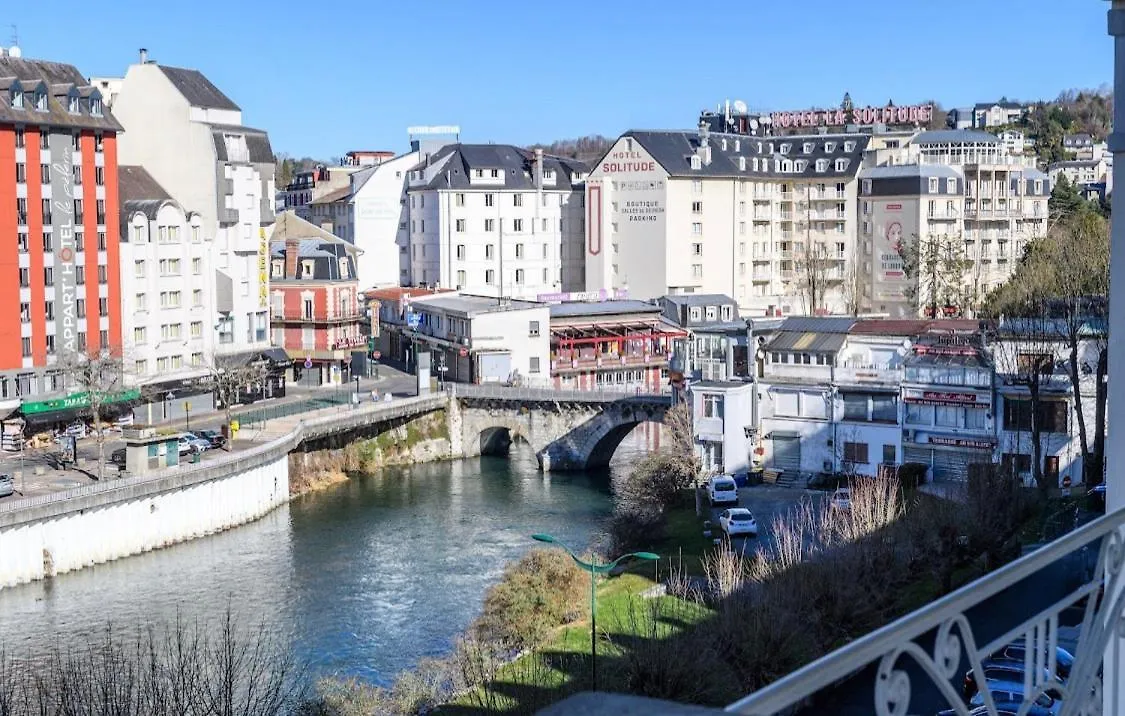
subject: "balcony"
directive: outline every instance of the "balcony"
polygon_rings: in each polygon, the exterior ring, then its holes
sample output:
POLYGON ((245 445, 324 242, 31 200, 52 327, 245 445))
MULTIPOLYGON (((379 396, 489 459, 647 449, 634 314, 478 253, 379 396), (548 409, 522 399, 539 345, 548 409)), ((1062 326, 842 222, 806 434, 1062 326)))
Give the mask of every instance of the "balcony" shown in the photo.
POLYGON ((585 356, 572 359, 565 355, 551 355, 551 372, 584 371, 595 369, 609 369, 632 366, 665 365, 669 357, 663 353, 649 353, 647 354, 628 354, 623 356, 609 354, 598 356, 585 356))
POLYGON ((271 314, 271 323, 280 325, 289 324, 325 324, 329 325, 351 323, 368 320, 364 311, 345 311, 326 316, 321 313, 315 313, 310 316, 306 315, 290 316, 275 314, 271 314))
POLYGON ((722 439, 724 430, 724 422, 722 418, 710 417, 696 417, 693 422, 694 426, 695 438, 715 438, 722 439))

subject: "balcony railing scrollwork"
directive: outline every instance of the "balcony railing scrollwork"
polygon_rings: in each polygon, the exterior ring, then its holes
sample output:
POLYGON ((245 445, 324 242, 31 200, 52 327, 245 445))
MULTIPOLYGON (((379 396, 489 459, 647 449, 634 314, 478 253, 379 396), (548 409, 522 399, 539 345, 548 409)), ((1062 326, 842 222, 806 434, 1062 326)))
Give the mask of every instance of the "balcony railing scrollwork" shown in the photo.
MULTIPOLYGON (((1125 703, 1118 703, 1117 687, 1110 689, 1113 703, 1103 703, 1102 660, 1110 641, 1116 640, 1113 653, 1125 655, 1125 586, 1125 510, 1118 510, 1094 521, 912 613, 821 658, 728 706, 725 711, 754 716, 770 716, 800 712, 820 690, 832 689, 877 663, 872 689, 877 716, 903 716, 948 709, 965 716, 975 707, 965 705, 959 679, 970 668, 978 685, 986 683, 982 664, 1003 647, 1022 638, 1026 642, 1021 714, 1028 713, 1032 702, 1046 694, 1055 696, 1057 714, 1125 714, 1125 703), (1080 570, 1061 592, 1064 596, 987 641, 978 642, 979 614, 972 609, 1014 588, 1027 589, 1034 579, 1054 576, 1060 566, 1073 570, 1076 564, 1080 570), (1060 645, 1060 617, 1065 615, 1078 635, 1073 649, 1075 660, 1066 679, 1056 676, 1056 647, 1060 645), (912 695, 932 693, 936 687, 944 704, 912 704, 912 695), (1097 551, 1096 563, 1087 559, 1097 551)), ((980 693, 987 711, 994 716, 999 712, 987 688, 980 693)), ((1023 600, 1023 591, 1014 592, 1023 600)), ((1011 621, 1024 617, 1014 614, 1011 621)))

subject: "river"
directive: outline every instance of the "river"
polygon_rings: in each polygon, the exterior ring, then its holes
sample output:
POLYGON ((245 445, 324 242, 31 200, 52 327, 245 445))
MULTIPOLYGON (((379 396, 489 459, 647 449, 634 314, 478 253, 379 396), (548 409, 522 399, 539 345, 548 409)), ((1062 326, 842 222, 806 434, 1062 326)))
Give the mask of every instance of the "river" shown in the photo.
MULTIPOLYGON (((173 622, 178 614, 190 622, 217 623, 229 605, 241 622, 265 626, 294 648, 316 675, 353 676, 384 685, 423 657, 442 655, 477 614, 486 589, 500 577, 504 564, 531 549, 530 533, 548 532, 576 547, 585 547, 611 509, 607 472, 541 474, 527 445, 514 445, 511 455, 386 469, 298 499, 255 522, 227 532, 67 574, 46 581, 0 590, 0 644, 15 658, 45 653, 57 641, 65 645, 100 636, 111 622, 116 633, 127 634, 173 622)), ((620 469, 646 448, 642 429, 624 440, 609 471, 620 469)))

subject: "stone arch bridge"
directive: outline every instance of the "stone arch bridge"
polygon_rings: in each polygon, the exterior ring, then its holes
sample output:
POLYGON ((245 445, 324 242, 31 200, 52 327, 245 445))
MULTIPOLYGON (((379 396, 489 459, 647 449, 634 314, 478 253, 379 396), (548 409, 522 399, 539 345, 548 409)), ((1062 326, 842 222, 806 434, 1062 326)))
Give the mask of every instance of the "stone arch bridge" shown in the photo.
POLYGON ((672 402, 669 396, 620 392, 572 391, 449 384, 448 421, 452 455, 468 457, 505 451, 512 440, 523 439, 534 449, 541 469, 545 471, 579 470, 607 465, 618 445, 631 430, 642 422, 661 422, 672 402))

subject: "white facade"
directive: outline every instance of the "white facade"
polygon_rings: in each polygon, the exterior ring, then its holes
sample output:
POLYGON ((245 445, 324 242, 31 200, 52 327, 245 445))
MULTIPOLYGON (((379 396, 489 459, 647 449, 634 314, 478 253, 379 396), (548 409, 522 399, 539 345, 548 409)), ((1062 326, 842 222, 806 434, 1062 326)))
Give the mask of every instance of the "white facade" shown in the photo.
POLYGON ((408 223, 399 239, 405 251, 406 270, 399 278, 402 284, 448 287, 478 295, 533 299, 540 294, 584 290, 582 265, 583 215, 582 173, 552 157, 541 156, 542 174, 526 167, 527 158, 511 147, 495 148, 498 159, 482 158, 477 169, 465 145, 449 145, 411 170, 407 188, 408 223), (454 157, 470 157, 456 162, 454 157))
POLYGON ((713 382, 703 382, 690 385, 690 395, 694 438, 698 455, 704 472, 732 474, 747 472, 756 465, 754 451, 756 444, 755 396, 757 388, 753 383, 713 382))
POLYGON ((773 315, 844 311, 849 300, 847 283, 855 268, 857 224, 857 173, 867 137, 856 135, 757 137, 679 132, 635 132, 621 137, 592 171, 587 186, 586 289, 627 289, 633 298, 654 298, 667 294, 725 294, 733 297, 744 315, 773 315), (815 264, 821 288, 814 307, 804 266, 815 264))
POLYGON ((1022 154, 1024 150, 1030 147, 1031 143, 1022 131, 1013 129, 1009 129, 1001 132, 998 137, 1010 154, 1022 154))
POLYGON ((445 293, 410 300, 408 311, 416 316, 416 326, 403 331, 419 349, 434 352, 431 374, 453 382, 487 383, 492 382, 515 382, 525 386, 548 387, 552 384, 550 367, 550 314, 549 305, 530 301, 506 300, 483 296, 445 293))
POLYGON ((121 262, 122 332, 128 381, 137 385, 194 378, 206 374, 208 361, 214 350, 215 333, 214 282, 212 278, 212 242, 204 240, 200 216, 186 213, 176 202, 164 201, 152 217, 140 210, 125 216, 127 235, 122 237, 120 253, 121 262))
POLYGON ((1106 163, 1105 157, 1100 159, 1062 161, 1049 165, 1048 172, 1053 184, 1061 176, 1065 176, 1072 185, 1102 182, 1107 182, 1107 190, 1111 190, 1112 167, 1106 163))
POLYGON ((399 285, 404 278, 402 270, 408 268, 402 249, 406 244, 409 217, 405 192, 406 178, 410 169, 418 163, 419 152, 409 152, 372 167, 365 167, 351 177, 351 192, 341 237, 353 242, 363 251, 358 260, 358 275, 361 287, 374 288, 399 285))
POLYGON ((216 318, 204 324, 211 331, 218 325, 217 352, 230 352, 269 346, 268 271, 260 268, 268 256, 269 229, 274 219, 273 155, 264 132, 242 127, 242 112, 208 83, 225 103, 197 100, 195 105, 159 64, 146 63, 131 65, 114 100, 114 114, 126 129, 120 140, 120 164, 141 164, 178 203, 198 212, 203 241, 211 246, 216 318))

